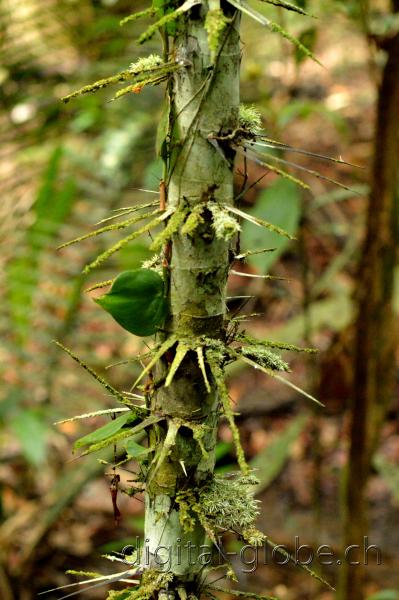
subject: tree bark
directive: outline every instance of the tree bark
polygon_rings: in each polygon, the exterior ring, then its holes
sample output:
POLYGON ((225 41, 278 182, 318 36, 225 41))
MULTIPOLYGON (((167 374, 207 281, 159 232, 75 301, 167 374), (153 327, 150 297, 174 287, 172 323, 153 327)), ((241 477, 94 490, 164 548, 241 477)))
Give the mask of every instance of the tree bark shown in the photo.
MULTIPOLYGON (((209 134, 229 133, 237 128, 239 113, 239 77, 240 55, 238 26, 240 17, 224 6, 224 12, 231 20, 221 35, 219 52, 216 63, 212 64, 207 32, 204 26, 208 7, 204 4, 193 9, 185 18, 184 28, 176 36, 171 51, 176 61, 184 61, 188 66, 176 73, 168 91, 169 113, 169 132, 166 139, 167 205, 176 209, 187 208, 188 215, 209 201, 233 204, 233 169, 234 153, 217 149, 208 139, 209 134)), ((166 425, 155 426, 150 437, 151 444, 158 449, 147 479, 145 526, 145 537, 152 559, 157 554, 166 565, 154 565, 175 575, 169 595, 181 586, 196 595, 199 583, 198 575, 202 565, 198 558, 201 545, 205 543, 206 533, 198 518, 188 534, 182 526, 181 510, 176 498, 179 492, 194 490, 212 478, 214 467, 214 453, 219 415, 215 383, 208 372, 210 391, 207 391, 196 353, 188 350, 169 387, 163 385, 165 376, 175 355, 176 345, 158 363, 151 410, 166 416, 166 425), (175 440, 166 458, 157 468, 157 461, 167 440, 175 440), (203 448, 196 438, 195 431, 201 431, 203 448), (187 549, 189 541, 196 549, 187 549), (168 548, 159 550, 161 544, 168 548)), ((166 269, 169 281, 170 316, 164 337, 176 335, 180 342, 204 336, 215 339, 225 339, 226 286, 229 267, 229 242, 215 237, 211 213, 205 208, 201 215, 202 222, 192 234, 176 233, 165 251, 168 262, 166 269)))

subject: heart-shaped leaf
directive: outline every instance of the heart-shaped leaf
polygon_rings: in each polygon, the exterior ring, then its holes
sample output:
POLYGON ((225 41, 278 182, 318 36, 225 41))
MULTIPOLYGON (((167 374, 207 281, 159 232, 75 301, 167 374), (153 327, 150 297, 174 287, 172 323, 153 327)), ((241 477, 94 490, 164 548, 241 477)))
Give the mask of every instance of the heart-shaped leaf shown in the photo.
POLYGON ((111 315, 124 329, 138 336, 145 336, 154 334, 165 319, 167 312, 167 303, 164 292, 164 283, 162 277, 154 271, 149 269, 136 269, 121 273, 115 280, 109 292, 95 301, 111 315))

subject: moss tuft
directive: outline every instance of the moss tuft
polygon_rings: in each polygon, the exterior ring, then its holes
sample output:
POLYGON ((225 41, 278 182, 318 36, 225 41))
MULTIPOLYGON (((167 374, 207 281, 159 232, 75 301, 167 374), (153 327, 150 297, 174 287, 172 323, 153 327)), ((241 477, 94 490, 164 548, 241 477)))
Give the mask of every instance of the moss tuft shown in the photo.
POLYGON ((262 120, 260 112, 253 106, 248 106, 241 104, 239 108, 239 124, 241 128, 247 131, 252 134, 259 134, 262 128, 262 120))
POLYGON ((240 225, 236 219, 230 215, 226 209, 215 202, 209 202, 208 207, 212 214, 213 220, 213 228, 217 238, 227 241, 234 237, 241 229, 240 225))
POLYGON ((223 12, 220 8, 213 9, 215 10, 210 9, 207 14, 204 26, 208 36, 208 43, 211 56, 211 63, 215 64, 222 34, 227 25, 232 20, 225 16, 223 12))

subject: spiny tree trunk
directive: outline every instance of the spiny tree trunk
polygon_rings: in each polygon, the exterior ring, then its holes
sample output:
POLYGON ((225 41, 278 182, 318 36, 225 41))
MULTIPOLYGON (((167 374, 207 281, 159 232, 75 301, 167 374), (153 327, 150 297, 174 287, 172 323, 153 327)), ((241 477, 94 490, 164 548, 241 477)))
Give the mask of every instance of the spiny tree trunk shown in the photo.
MULTIPOLYGON (((353 400, 351 410, 349 462, 347 469, 344 494, 345 517, 344 524, 344 548, 357 543, 362 550, 368 527, 366 487, 370 471, 372 456, 377 444, 387 407, 392 397, 395 378, 396 319, 393 312, 392 300, 397 248, 398 199, 399 131, 398 111, 399 103, 399 34, 386 41, 387 59, 383 72, 378 97, 373 165, 364 244, 358 279, 356 334, 355 343, 353 400)), ((364 596, 365 565, 349 565, 343 560, 340 584, 340 599, 345 600, 362 600, 364 596)), ((362 562, 363 553, 361 549, 355 559, 362 562)))
MULTIPOLYGON (((145 387, 146 407, 139 407, 81 363, 111 393, 130 408, 131 414, 123 414, 111 428, 105 426, 78 441, 78 446, 88 446, 87 453, 114 445, 146 429, 150 447, 141 450, 141 458, 126 445, 127 456, 141 462, 140 482, 130 492, 145 489, 145 542, 139 570, 143 578, 136 589, 109 592, 109 600, 147 600, 151 597, 198 596, 204 591, 204 566, 209 565, 210 547, 202 548, 207 538, 219 550, 217 535, 220 530, 233 532, 250 545, 261 545, 267 537, 253 527, 259 510, 249 486, 256 482, 245 461, 224 378, 224 367, 227 362, 242 360, 270 375, 275 371, 288 371, 288 365, 273 350, 276 344, 257 340, 237 329, 238 322, 226 316, 226 287, 230 264, 235 257, 236 235, 240 229, 236 215, 291 238, 289 234, 262 219, 257 219, 234 207, 233 171, 236 148, 241 145, 254 156, 257 162, 299 184, 303 183, 269 162, 263 162, 248 144, 263 137, 260 117, 256 110, 239 106, 240 39, 239 34, 240 15, 243 11, 271 30, 287 37, 309 55, 309 51, 279 26, 238 0, 154 0, 149 8, 126 18, 124 23, 146 15, 158 19, 138 39, 142 43, 161 29, 164 45, 164 58, 152 55, 138 61, 127 69, 66 96, 64 101, 121 82, 130 81, 129 85, 116 93, 116 99, 130 92, 139 92, 145 86, 167 81, 167 107, 158 137, 160 154, 165 164, 159 209, 109 225, 74 240, 67 245, 110 230, 128 227, 146 219, 153 219, 109 248, 84 269, 89 272, 137 237, 165 222, 165 228, 156 237, 150 248, 161 253, 148 268, 121 273, 115 280, 96 284, 92 289, 113 283, 110 291, 96 301, 126 329, 136 335, 157 334, 156 343, 149 353, 150 359, 134 386, 151 371, 150 381, 145 387), (240 468, 230 479, 214 475, 216 435, 219 418, 224 415, 229 422, 240 468), (163 279, 153 268, 163 265, 163 279)), ((121 211, 117 218, 149 207, 151 203, 121 211)), ((278 4, 303 13, 299 8, 281 0, 278 4)), ((277 344, 279 349, 302 350, 291 345, 277 344)), ((116 474, 112 481, 114 502, 118 479, 116 474)), ((128 570, 129 577, 138 575, 137 568, 128 570)), ((125 573, 112 578, 115 582, 125 577, 125 573)), ((71 351, 65 349, 76 361, 81 362, 71 351)), ((228 564, 227 574, 233 575, 228 564)))
MULTIPOLYGON (((233 154, 225 156, 208 141, 209 134, 230 133, 238 127, 239 103, 239 73, 240 53, 237 15, 222 36, 220 52, 215 69, 212 65, 207 32, 203 26, 207 9, 203 6, 187 16, 184 31, 175 38, 173 52, 177 60, 186 61, 189 66, 175 74, 168 93, 171 129, 168 143, 167 172, 168 206, 178 209, 187 208, 190 213, 203 207, 202 222, 192 235, 175 234, 167 251, 169 263, 166 267, 169 284, 171 316, 166 326, 169 335, 175 334, 181 343, 203 336, 218 339, 225 339, 226 285, 229 266, 229 242, 215 236, 211 212, 203 206, 210 201, 233 205, 233 154)), ((155 427, 151 442, 158 446, 160 455, 169 435, 182 424, 176 435, 175 443, 168 458, 158 468, 156 460, 147 480, 145 534, 151 553, 155 553, 158 546, 167 545, 172 551, 170 570, 183 583, 194 580, 202 565, 195 557, 201 544, 205 543, 205 530, 197 518, 190 533, 184 531, 177 496, 182 490, 188 494, 211 479, 214 467, 214 452, 218 420, 216 385, 209 374, 211 391, 207 391, 196 353, 191 350, 186 355, 169 387, 161 386, 154 395, 152 410, 167 415, 166 426, 155 427), (200 428, 204 431, 202 451, 192 432, 200 428), (191 550, 191 561, 185 546, 190 541, 198 550, 191 550)), ((158 378, 165 376, 176 351, 174 346, 158 368, 158 378)))

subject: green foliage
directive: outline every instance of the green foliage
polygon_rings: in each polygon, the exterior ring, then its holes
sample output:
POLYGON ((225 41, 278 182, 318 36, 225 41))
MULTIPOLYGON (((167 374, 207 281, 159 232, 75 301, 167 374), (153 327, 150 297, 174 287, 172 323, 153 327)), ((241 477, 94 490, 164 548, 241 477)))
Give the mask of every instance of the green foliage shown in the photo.
POLYGON ((61 169, 64 150, 58 146, 52 153, 47 166, 41 177, 41 183, 33 207, 33 223, 28 229, 21 245, 21 252, 6 265, 6 295, 11 321, 19 343, 26 343, 33 308, 36 288, 39 282, 40 264, 41 256, 57 235, 72 207, 76 197, 76 185, 74 179, 70 177, 63 179, 61 175, 61 169))
POLYGON ((384 589, 386 590, 381 590, 367 597, 367 600, 399 600, 399 592, 398 590, 390 589, 384 589))
MULTIPOLYGON (((256 204, 249 214, 257 219, 267 220, 280 226, 291 235, 295 235, 299 224, 301 209, 300 196, 296 186, 291 182, 280 179, 272 183, 259 197, 256 204)), ((242 226, 241 242, 244 247, 254 251, 262 246, 275 248, 275 252, 264 255, 251 255, 247 257, 247 262, 258 269, 261 273, 268 273, 273 265, 287 248, 289 240, 276 232, 268 231, 258 227, 254 227, 251 223, 247 222, 242 226)))
POLYGON ((98 443, 112 436, 119 431, 123 426, 136 420, 137 416, 133 414, 130 411, 114 419, 113 419, 105 425, 79 439, 75 442, 74 447, 76 449, 86 446, 98 443))
POLYGON ((123 272, 115 279, 109 292, 101 297, 94 300, 106 311, 126 330, 138 336, 145 336, 154 334, 162 324, 166 317, 167 309, 163 279, 155 271, 148 269, 137 269, 123 272))
MULTIPOLYGON (((152 415, 145 418, 136 425, 135 426, 124 429, 123 428, 99 441, 89 445, 89 446, 82 455, 83 456, 103 449, 111 446, 112 447, 125 439, 136 435, 161 420, 161 417, 156 415, 152 415)), ((131 417, 133 420, 133 415, 131 417)))
POLYGON ((47 438, 48 434, 48 428, 41 414, 36 409, 29 409, 17 413, 10 421, 10 428, 19 442, 23 453, 26 459, 32 466, 36 467, 43 463, 46 457, 47 438))
POLYGON ((147 448, 137 443, 134 439, 129 439, 125 444, 125 448, 127 453, 129 457, 135 460, 140 460, 144 456, 148 454, 151 450, 151 448, 147 448))
POLYGON ((270 484, 280 473, 289 457, 293 444, 301 434, 309 421, 308 417, 304 415, 300 415, 293 419, 291 423, 263 450, 259 452, 250 464, 251 468, 255 470, 259 481, 256 488, 257 495, 267 488, 270 484))
POLYGON ((117 252, 123 249, 128 244, 142 235, 154 228, 175 211, 170 209, 155 218, 145 225, 119 241, 110 248, 101 253, 98 257, 84 268, 84 273, 88 273, 92 270, 98 267, 105 261, 117 252))

